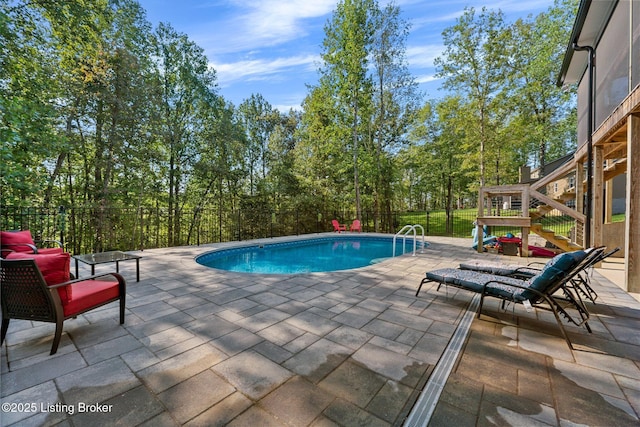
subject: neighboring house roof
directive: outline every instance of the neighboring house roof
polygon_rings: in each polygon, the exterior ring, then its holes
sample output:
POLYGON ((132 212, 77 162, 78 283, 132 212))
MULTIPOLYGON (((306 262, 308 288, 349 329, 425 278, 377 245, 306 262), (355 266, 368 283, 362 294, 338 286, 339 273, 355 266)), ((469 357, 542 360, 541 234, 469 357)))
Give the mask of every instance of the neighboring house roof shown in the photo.
POLYGON ((571 160, 574 156, 574 152, 573 152, 544 165, 543 169, 539 168, 535 169, 531 172, 532 181, 534 181, 550 174, 564 164, 571 160))
POLYGON ((573 46, 574 42, 581 46, 587 46, 596 47, 600 39, 616 5, 619 0, 581 0, 576 18, 566 51, 561 70, 556 83, 559 86, 576 83, 580 81, 588 65, 588 52, 584 51, 574 51, 573 46))

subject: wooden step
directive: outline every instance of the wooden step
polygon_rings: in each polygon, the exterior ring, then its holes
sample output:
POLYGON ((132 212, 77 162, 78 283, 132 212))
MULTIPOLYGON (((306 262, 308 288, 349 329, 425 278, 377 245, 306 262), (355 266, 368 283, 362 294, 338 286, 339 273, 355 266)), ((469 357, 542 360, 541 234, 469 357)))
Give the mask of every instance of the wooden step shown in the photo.
POLYGON ((542 224, 536 223, 531 225, 530 230, 535 233, 539 235, 557 247, 565 251, 572 251, 582 249, 582 247, 572 242, 565 236, 557 235, 551 230, 543 228, 542 224))

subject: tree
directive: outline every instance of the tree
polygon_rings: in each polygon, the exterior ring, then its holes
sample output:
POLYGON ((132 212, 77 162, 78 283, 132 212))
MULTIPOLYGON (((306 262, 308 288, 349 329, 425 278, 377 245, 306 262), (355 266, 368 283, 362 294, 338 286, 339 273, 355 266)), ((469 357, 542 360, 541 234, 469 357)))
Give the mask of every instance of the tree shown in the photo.
POLYGON ((238 111, 246 133, 246 159, 249 169, 249 193, 253 197, 259 179, 264 180, 267 175, 268 165, 269 161, 267 148, 270 137, 279 119, 278 112, 259 94, 252 94, 250 98, 246 100, 239 106, 238 111), (256 174, 258 167, 260 170, 260 175, 256 174))
POLYGON ((359 173, 359 159, 360 143, 368 122, 368 116, 371 112, 371 80, 367 72, 371 42, 375 28, 374 19, 377 7, 373 0, 344 0, 339 2, 330 20, 325 26, 322 57, 324 64, 321 74, 320 84, 330 88, 337 102, 336 107, 345 111, 345 115, 337 116, 345 121, 340 124, 351 131, 351 145, 349 149, 352 154, 353 164, 353 182, 355 197, 356 217, 361 219, 361 191, 359 173))
POLYGON ((202 49, 189 40, 186 35, 177 33, 172 27, 166 24, 159 24, 155 36, 156 41, 155 50, 157 72, 161 82, 162 103, 161 118, 162 139, 167 158, 169 225, 168 229, 170 246, 177 242, 180 234, 180 223, 181 193, 190 170, 198 156, 201 141, 196 138, 197 130, 205 124, 198 119, 198 110, 210 106, 215 102, 216 90, 215 82, 216 76, 214 71, 210 70, 202 49))
POLYGON ((558 65, 562 59, 571 28, 571 19, 575 14, 576 0, 560 0, 548 11, 527 20, 518 19, 508 30, 508 61, 510 89, 509 93, 510 109, 516 113, 517 132, 529 147, 528 151, 536 151, 535 160, 542 171, 549 158, 554 159, 562 156, 575 145, 575 139, 574 132, 569 133, 567 129, 575 129, 575 110, 570 107, 570 103, 575 103, 574 93, 562 90, 554 84, 558 65))
POLYGON ((375 228, 379 232, 380 205, 384 203, 388 219, 387 230, 393 230, 391 219, 392 181, 394 176, 393 155, 403 144, 405 136, 417 110, 420 97, 415 80, 409 71, 406 59, 406 43, 409 32, 409 24, 401 18, 399 6, 389 4, 375 15, 375 30, 371 47, 373 71, 373 98, 374 108, 372 121, 373 125, 372 137, 375 174, 374 193, 374 206, 375 228))
POLYGON ((469 112, 467 118, 470 129, 469 136, 479 143, 479 184, 484 187, 486 179, 486 164, 487 150, 499 143, 495 140, 498 123, 495 119, 494 98, 504 86, 506 66, 505 31, 503 14, 499 12, 489 11, 484 7, 478 16, 473 8, 467 8, 454 26, 446 29, 443 33, 445 49, 442 57, 436 58, 435 63, 438 68, 438 76, 444 78, 444 87, 466 97, 475 109, 476 113, 469 112))

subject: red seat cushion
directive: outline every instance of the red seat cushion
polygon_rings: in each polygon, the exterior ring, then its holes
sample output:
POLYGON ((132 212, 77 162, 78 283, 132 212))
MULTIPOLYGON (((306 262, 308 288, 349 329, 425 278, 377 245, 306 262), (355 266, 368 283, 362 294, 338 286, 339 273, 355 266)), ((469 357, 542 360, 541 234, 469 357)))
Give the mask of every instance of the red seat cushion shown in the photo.
POLYGON ((22 231, 0 231, 0 244, 4 248, 12 250, 18 252, 28 252, 32 253, 32 249, 28 246, 19 246, 19 244, 28 244, 35 245, 31 234, 29 230, 22 231))
POLYGON ((73 316, 93 307, 110 300, 118 298, 119 294, 119 289, 118 282, 112 281, 90 280, 77 282, 72 285, 73 289, 73 298, 66 303, 63 302, 63 311, 65 317, 73 316))
MULTIPOLYGON (((50 286, 69 281, 70 279, 70 255, 67 253, 43 254, 37 254, 17 252, 13 252, 7 255, 7 259, 34 259, 48 286, 50 286)), ((66 286, 57 289, 63 304, 72 299, 71 290, 71 286, 66 286)))

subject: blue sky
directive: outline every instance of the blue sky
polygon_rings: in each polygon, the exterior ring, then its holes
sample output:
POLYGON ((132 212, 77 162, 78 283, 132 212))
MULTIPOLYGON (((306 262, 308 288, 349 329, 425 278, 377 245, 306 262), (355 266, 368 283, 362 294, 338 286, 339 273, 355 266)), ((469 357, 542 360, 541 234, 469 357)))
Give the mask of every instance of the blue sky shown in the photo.
MULTIPOLYGON (((285 112, 292 108, 298 109, 308 91, 307 85, 317 83, 324 26, 335 8, 338 0, 138 0, 147 13, 147 19, 155 26, 160 22, 170 23, 177 31, 185 34, 203 49, 211 65, 216 71, 220 94, 237 106, 254 93, 259 93, 273 106, 285 112)), ((453 25, 466 6, 502 10, 509 22, 545 11, 554 3, 550 0, 396 0, 404 18, 412 25, 407 44, 407 57, 411 72, 428 98, 438 98, 443 94, 439 89, 441 82, 435 79, 433 61, 444 49, 441 33, 446 28, 453 25)), ((379 0, 380 5, 386 4, 385 0, 379 0)))

